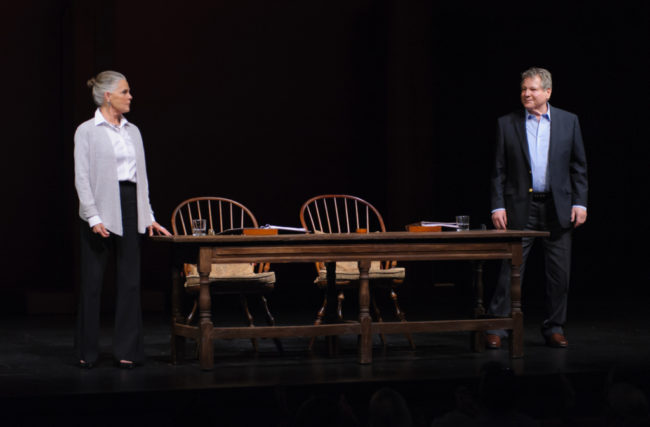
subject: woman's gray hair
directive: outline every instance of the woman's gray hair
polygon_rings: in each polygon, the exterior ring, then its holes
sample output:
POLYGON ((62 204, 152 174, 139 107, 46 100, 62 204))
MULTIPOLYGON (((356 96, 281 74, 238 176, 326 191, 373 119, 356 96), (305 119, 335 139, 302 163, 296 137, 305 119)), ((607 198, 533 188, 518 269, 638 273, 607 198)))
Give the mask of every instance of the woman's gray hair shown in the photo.
POLYGON ((99 108, 104 102, 104 94, 107 92, 113 92, 117 87, 118 83, 122 80, 126 80, 125 76, 119 72, 107 70, 99 73, 97 76, 92 78, 87 81, 87 86, 92 89, 92 96, 95 103, 99 108))
POLYGON ((524 71, 521 75, 521 79, 522 83, 526 78, 534 78, 535 76, 539 76, 541 80, 542 87, 544 90, 548 89, 552 89, 552 80, 551 73, 547 70, 543 68, 536 67, 532 67, 524 71))

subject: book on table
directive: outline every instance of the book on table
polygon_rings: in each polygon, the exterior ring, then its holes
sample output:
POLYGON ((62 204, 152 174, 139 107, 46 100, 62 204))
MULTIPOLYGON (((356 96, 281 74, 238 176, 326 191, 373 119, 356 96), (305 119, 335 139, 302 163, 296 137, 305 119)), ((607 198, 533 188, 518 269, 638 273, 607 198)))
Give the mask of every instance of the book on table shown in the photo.
POLYGON ((410 232, 439 232, 445 229, 456 230, 459 228, 458 224, 455 222, 424 221, 422 221, 406 225, 406 230, 410 232))
POLYGON ((266 235, 289 234, 297 234, 308 233, 308 230, 303 228, 282 226, 268 224, 256 228, 254 227, 233 228, 217 233, 213 233, 216 235, 266 235))

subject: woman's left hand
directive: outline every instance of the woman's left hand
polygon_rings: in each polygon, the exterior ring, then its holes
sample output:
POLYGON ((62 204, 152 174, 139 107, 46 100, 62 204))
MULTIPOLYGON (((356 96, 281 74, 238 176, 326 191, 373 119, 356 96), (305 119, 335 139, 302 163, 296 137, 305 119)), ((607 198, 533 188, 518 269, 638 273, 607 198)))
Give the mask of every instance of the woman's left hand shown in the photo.
POLYGON ((151 226, 148 227, 148 234, 149 236, 153 236, 155 230, 155 234, 160 235, 171 236, 171 233, 162 226, 156 222, 154 221, 151 226))

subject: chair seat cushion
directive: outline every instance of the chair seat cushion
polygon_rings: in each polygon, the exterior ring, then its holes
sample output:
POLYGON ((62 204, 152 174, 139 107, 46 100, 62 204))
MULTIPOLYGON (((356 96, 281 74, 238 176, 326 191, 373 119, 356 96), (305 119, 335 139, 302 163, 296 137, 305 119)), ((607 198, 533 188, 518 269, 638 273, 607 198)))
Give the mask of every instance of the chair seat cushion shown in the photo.
MULTIPOLYGON (((237 263, 235 264, 212 264, 209 279, 212 290, 216 292, 236 293, 259 292, 269 291, 273 289, 276 279, 273 271, 256 273, 254 269, 254 265, 249 263, 237 263)), ((185 267, 186 277, 185 288, 189 291, 196 291, 200 286, 200 278, 195 264, 190 264, 185 267)))
MULTIPOLYGON (((401 267, 394 267, 386 269, 381 269, 381 263, 378 261, 372 261, 369 271, 369 280, 385 279, 400 280, 405 278, 405 268, 401 267)), ((359 280, 360 274, 357 262, 336 262, 336 281, 350 281, 359 280)), ((318 271, 318 276, 315 281, 317 283, 322 283, 327 281, 327 272, 325 268, 318 271)))

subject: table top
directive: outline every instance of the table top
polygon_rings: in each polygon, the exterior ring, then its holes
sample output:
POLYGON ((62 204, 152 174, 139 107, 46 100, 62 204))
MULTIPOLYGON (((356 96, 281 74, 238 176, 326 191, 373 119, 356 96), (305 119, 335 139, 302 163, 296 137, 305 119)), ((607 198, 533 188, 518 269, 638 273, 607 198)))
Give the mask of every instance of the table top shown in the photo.
POLYGON ((353 233, 319 233, 264 235, 215 235, 197 236, 187 235, 165 236, 150 236, 151 240, 158 242, 216 245, 223 244, 273 244, 284 243, 288 244, 317 243, 363 242, 367 243, 398 242, 406 243, 410 241, 439 241, 488 240, 492 241, 505 240, 515 240, 525 237, 549 237, 549 232, 514 230, 470 230, 467 231, 415 232, 391 232, 353 233))

